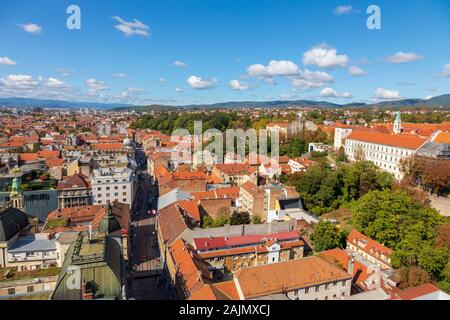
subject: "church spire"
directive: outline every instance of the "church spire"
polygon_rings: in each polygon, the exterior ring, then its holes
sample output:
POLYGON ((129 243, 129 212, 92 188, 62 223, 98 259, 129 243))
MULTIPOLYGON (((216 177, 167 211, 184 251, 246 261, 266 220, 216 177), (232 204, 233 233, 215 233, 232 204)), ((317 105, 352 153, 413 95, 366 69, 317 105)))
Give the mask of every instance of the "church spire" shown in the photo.
POLYGON ((396 117, 395 121, 394 122, 393 131, 396 135, 397 134, 401 133, 402 129, 401 122, 401 115, 400 111, 398 111, 396 117))

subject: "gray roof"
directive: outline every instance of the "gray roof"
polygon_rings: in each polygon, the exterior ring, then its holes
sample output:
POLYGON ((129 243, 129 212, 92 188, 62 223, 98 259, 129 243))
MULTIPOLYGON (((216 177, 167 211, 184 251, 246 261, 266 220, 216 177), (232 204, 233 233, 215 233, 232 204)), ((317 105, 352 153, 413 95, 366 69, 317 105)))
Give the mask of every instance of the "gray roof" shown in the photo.
POLYGON ((0 241, 8 241, 15 235, 22 230, 27 227, 29 223, 28 220, 28 216, 22 211, 18 209, 11 207, 6 208, 0 211, 0 241))
POLYGON ((184 191, 178 188, 175 189, 169 192, 158 198, 158 211, 166 207, 175 202, 183 200, 190 200, 194 198, 191 194, 184 191))
POLYGON ((8 250, 9 253, 29 252, 32 251, 47 251, 56 250, 56 242, 55 238, 49 240, 46 236, 40 235, 42 236, 30 235, 31 236, 20 237, 12 244, 8 250))
POLYGON ((78 239, 79 232, 72 231, 69 231, 60 233, 56 241, 63 245, 71 244, 74 242, 78 239))
POLYGON ((299 198, 292 198, 288 199, 279 199, 279 202, 281 210, 290 209, 303 209, 301 201, 299 198))

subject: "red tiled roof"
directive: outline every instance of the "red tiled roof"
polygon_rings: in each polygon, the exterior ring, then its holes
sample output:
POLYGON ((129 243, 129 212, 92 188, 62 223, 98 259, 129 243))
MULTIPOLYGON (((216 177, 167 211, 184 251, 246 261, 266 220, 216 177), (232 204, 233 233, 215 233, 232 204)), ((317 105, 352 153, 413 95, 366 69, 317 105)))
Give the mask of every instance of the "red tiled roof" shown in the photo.
POLYGON ((357 247, 369 255, 388 265, 388 262, 381 259, 381 256, 375 256, 381 254, 385 256, 390 257, 393 251, 389 248, 366 236, 354 229, 347 237, 347 242, 357 247), (360 241, 364 241, 366 243, 363 248, 359 243, 360 241))
POLYGON ((173 242, 182 232, 188 228, 186 223, 181 214, 180 210, 175 203, 174 203, 160 210, 159 209, 158 221, 160 234, 161 232, 163 242, 169 244, 173 242))
POLYGON ((197 221, 201 221, 201 216, 199 208, 196 201, 190 200, 182 200, 177 202, 176 202, 182 209, 186 211, 187 214, 197 221))
POLYGON ((374 132, 366 132, 358 130, 353 130, 351 134, 346 139, 365 142, 391 146, 414 150, 418 149, 418 148, 424 144, 427 140, 419 137, 404 135, 389 134, 374 132))
POLYGON ((99 144, 93 144, 92 147, 93 148, 97 150, 105 151, 106 150, 122 150, 123 148, 123 144, 121 143, 101 143, 99 144))
POLYGON ((206 284, 211 282, 211 275, 207 267, 194 251, 190 249, 188 245, 181 239, 177 239, 170 247, 170 252, 176 269, 180 277, 184 284, 184 288, 188 291, 188 296, 199 290, 203 290, 203 288, 206 284))
POLYGON ((223 237, 203 238, 197 238, 193 239, 193 241, 197 250, 205 250, 212 249, 227 248, 235 246, 255 244, 268 241, 270 239, 284 240, 293 239, 298 239, 301 237, 297 231, 287 231, 289 232, 284 232, 269 234, 250 235, 238 236, 223 237))
POLYGON ((22 147, 26 144, 25 142, 15 141, 10 141, 0 144, 0 147, 10 147, 17 148, 22 147))
POLYGON ((51 168, 54 167, 60 166, 64 164, 64 159, 46 159, 46 163, 47 167, 51 168))
POLYGON ((60 154, 61 154, 59 150, 52 151, 44 150, 40 150, 42 151, 38 151, 38 157, 43 159, 60 158, 60 154))
POLYGON ((389 299, 392 300, 412 300, 417 298, 434 292, 439 291, 439 288, 430 283, 426 283, 417 287, 406 289, 396 293, 389 299))
POLYGON ((435 137, 434 142, 438 143, 449 144, 450 144, 450 132, 441 132, 435 137))
POLYGON ((253 173, 258 170, 257 169, 245 163, 246 164, 217 164, 213 167, 228 175, 248 175, 253 173))
POLYGON ((302 259, 298 259, 246 268, 241 269, 235 273, 234 279, 239 285, 245 299, 249 299, 287 292, 297 289, 337 281, 350 279, 351 275, 334 266, 330 263, 315 256, 311 256, 302 259))
POLYGON ((58 184, 58 190, 61 190, 75 188, 87 188, 90 186, 89 185, 84 177, 80 174, 76 173, 70 177, 66 180, 60 181, 58 184))
POLYGON ((19 156, 21 161, 34 161, 38 159, 38 153, 20 153, 19 156))

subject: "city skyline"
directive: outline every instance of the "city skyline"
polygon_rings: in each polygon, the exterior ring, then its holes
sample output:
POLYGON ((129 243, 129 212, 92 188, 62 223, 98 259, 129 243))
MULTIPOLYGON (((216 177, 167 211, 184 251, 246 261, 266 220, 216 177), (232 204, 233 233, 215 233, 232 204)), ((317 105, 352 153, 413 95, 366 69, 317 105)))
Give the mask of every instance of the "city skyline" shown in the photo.
POLYGON ((381 30, 371 30, 366 27, 368 1, 328 1, 324 4, 301 1, 255 1, 239 2, 219 1, 204 3, 199 1, 134 3, 111 2, 106 5, 84 1, 76 3, 81 9, 81 30, 69 30, 66 26, 68 1, 35 3, 28 1, 17 3, 7 1, 2 4, 0 30, 0 98, 15 97, 136 104, 151 104, 158 103, 171 105, 202 104, 231 101, 300 100, 320 100, 343 104, 350 102, 372 102, 410 98, 427 98, 447 93, 450 86, 450 57, 444 53, 450 51, 450 24, 445 16, 450 10, 450 4, 445 1, 416 1, 405 6, 398 2, 380 1, 376 3, 381 8, 381 30))

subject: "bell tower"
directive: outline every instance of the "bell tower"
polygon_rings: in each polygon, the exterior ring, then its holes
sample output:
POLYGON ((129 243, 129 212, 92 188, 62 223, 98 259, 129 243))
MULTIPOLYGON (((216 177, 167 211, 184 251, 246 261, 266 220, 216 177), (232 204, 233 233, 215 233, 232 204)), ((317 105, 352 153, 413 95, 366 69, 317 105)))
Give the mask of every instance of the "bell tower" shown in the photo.
POLYGON ((24 196, 22 192, 20 178, 16 177, 13 179, 12 186, 10 196, 10 200, 13 207, 18 209, 23 210, 25 206, 24 200, 24 196))
POLYGON ((400 111, 398 111, 396 117, 395 122, 394 120, 393 131, 396 134, 398 134, 402 132, 401 119, 401 115, 400 111))

